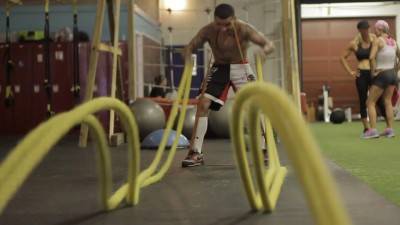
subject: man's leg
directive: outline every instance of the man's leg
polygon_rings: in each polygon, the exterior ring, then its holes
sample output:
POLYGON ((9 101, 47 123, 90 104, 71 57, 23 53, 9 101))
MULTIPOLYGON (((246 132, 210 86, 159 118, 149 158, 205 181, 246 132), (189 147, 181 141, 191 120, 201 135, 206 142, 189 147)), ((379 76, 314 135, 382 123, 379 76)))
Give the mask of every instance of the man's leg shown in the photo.
POLYGON ((192 135, 189 150, 188 155, 182 162, 182 167, 190 167, 202 165, 204 164, 204 160, 202 150, 202 146, 204 141, 204 137, 206 133, 208 125, 208 119, 209 107, 212 101, 204 96, 199 99, 197 106, 196 118, 195 125, 192 135))

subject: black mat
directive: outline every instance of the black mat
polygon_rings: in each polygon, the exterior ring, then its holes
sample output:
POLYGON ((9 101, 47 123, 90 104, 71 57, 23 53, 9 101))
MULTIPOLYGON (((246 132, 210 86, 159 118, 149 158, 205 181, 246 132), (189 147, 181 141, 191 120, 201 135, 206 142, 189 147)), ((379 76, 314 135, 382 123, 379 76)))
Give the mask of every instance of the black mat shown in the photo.
MULTIPOLYGON (((225 225, 254 224, 283 225, 288 224, 295 225, 299 224, 303 225, 314 224, 303 193, 298 184, 283 153, 280 153, 282 164, 289 167, 289 174, 285 181, 276 209, 273 213, 251 212, 243 191, 242 186, 233 157, 230 140, 215 140, 207 139, 204 145, 206 161, 206 166, 191 168, 181 168, 180 163, 186 154, 186 150, 179 150, 169 171, 162 180, 141 190, 140 201, 136 207, 128 207, 121 205, 117 210, 108 212, 103 211, 98 203, 98 184, 96 170, 95 153, 92 148, 82 149, 77 147, 78 137, 65 137, 49 154, 28 179, 0 216, 0 225, 45 225, 52 224, 65 225, 70 224, 95 225, 138 224, 142 225, 153 224, 174 224, 225 225)), ((327 160, 327 164, 331 169, 335 177, 349 213, 354 223, 358 225, 375 225, 379 224, 392 225, 400 225, 400 208, 388 202, 354 177, 327 160)), ((112 148, 113 183, 115 188, 126 182, 127 170, 127 160, 126 145, 112 148)), ((9 138, 1 137, 0 142, 0 158, 3 159, 9 149, 16 144, 18 138, 9 138)), ((153 159, 154 150, 141 150, 141 168, 146 168, 153 159)))

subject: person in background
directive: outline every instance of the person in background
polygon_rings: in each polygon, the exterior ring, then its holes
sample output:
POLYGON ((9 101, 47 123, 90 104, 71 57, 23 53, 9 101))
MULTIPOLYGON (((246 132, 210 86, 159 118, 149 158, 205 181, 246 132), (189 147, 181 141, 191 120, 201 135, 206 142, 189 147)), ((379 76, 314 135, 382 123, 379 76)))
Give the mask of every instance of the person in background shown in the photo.
MULTIPOLYGON (((182 167, 199 166, 204 164, 204 160, 202 148, 204 138, 208 124, 208 114, 210 110, 218 111, 223 105, 227 97, 228 91, 231 86, 235 92, 249 82, 256 79, 247 60, 247 51, 250 41, 260 47, 256 53, 263 61, 266 55, 271 53, 274 49, 273 43, 251 25, 243 21, 236 19, 234 9, 230 4, 220 4, 215 8, 214 15, 214 21, 204 26, 192 39, 183 51, 183 56, 185 60, 190 60, 191 55, 193 54, 207 42, 210 46, 215 60, 212 66, 210 75, 207 79, 206 89, 203 97, 199 99, 198 104, 199 112, 197 116, 198 124, 195 128, 192 136, 191 145, 187 156, 182 162, 182 167)), ((264 141, 263 145, 264 155, 264 162, 268 163, 268 156, 264 141)))
MULTIPOLYGON (((368 118, 366 102, 368 95, 369 88, 371 85, 371 74, 369 58, 371 50, 372 43, 376 38, 375 34, 370 33, 370 26, 367 20, 362 20, 357 23, 357 28, 359 33, 350 43, 345 49, 342 54, 340 60, 341 64, 350 76, 355 79, 355 84, 357 89, 359 101, 359 110, 363 127, 363 134, 369 129, 368 122, 368 118), (357 69, 355 70, 350 67, 347 60, 353 52, 357 59, 357 69)), ((385 118, 385 108, 381 99, 377 104, 382 114, 385 118)))
POLYGON ((396 42, 389 33, 389 26, 387 22, 383 20, 378 20, 375 24, 375 33, 377 37, 373 42, 371 52, 369 59, 371 67, 372 84, 370 88, 367 100, 367 106, 370 124, 370 128, 368 131, 361 135, 361 138, 367 139, 372 138, 377 138, 381 136, 390 137, 395 137, 395 132, 393 128, 393 109, 391 100, 395 88, 398 84, 398 80, 397 73, 400 68, 400 50, 396 42), (380 134, 378 133, 376 124, 377 118, 375 106, 376 102, 382 95, 386 112, 386 129, 380 134))
POLYGON ((156 97, 165 98, 167 92, 166 90, 167 80, 165 76, 163 75, 159 75, 154 78, 154 82, 156 86, 153 86, 150 93, 149 97, 156 97))

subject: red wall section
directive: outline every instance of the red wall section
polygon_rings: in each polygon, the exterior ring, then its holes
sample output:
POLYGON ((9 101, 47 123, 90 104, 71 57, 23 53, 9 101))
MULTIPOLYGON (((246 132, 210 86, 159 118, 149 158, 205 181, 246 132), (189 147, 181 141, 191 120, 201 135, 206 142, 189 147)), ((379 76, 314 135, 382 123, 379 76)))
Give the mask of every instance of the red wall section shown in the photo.
MULTIPOLYGON (((44 65, 44 46, 40 43, 12 43, 11 48, 12 60, 14 64, 14 70, 12 76, 12 89, 14 94, 15 102, 13 106, 9 108, 5 108, 4 104, 6 75, 4 62, 0 66, 0 121, 2 125, 0 127, 0 135, 24 135, 44 121, 45 121, 46 105, 48 101, 44 87, 45 70, 44 65)), ((72 89, 73 83, 73 47, 72 43, 50 43, 50 72, 52 88, 52 111, 59 113, 72 109, 75 105, 72 89)), ((110 96, 111 86, 112 64, 112 55, 101 51, 98 62, 93 98, 104 96, 110 96)), ((90 61, 91 43, 85 42, 79 44, 80 98, 82 103, 84 97, 90 61)), ((105 110, 97 113, 97 115, 104 127, 106 132, 108 132, 109 120, 109 111, 105 110)), ((128 77, 127 73, 127 56, 123 56, 121 60, 123 83, 127 85, 127 81, 128 77)), ((127 44, 122 42, 120 46, 125 54, 127 52, 127 44)), ((120 130, 120 125, 116 117, 115 132, 120 130)), ((4 47, 0 47, 0 56, 4 56, 4 47)), ((127 86, 124 87, 124 95, 127 99, 127 86)))

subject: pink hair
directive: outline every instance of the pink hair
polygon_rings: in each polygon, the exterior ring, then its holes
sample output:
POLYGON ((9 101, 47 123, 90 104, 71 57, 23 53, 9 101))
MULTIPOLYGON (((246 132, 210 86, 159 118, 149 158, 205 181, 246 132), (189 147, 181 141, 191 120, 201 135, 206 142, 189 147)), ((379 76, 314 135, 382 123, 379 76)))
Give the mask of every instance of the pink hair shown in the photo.
POLYGON ((376 29, 380 29, 384 31, 388 31, 389 30, 389 26, 387 22, 383 20, 379 20, 375 23, 375 27, 376 29))

